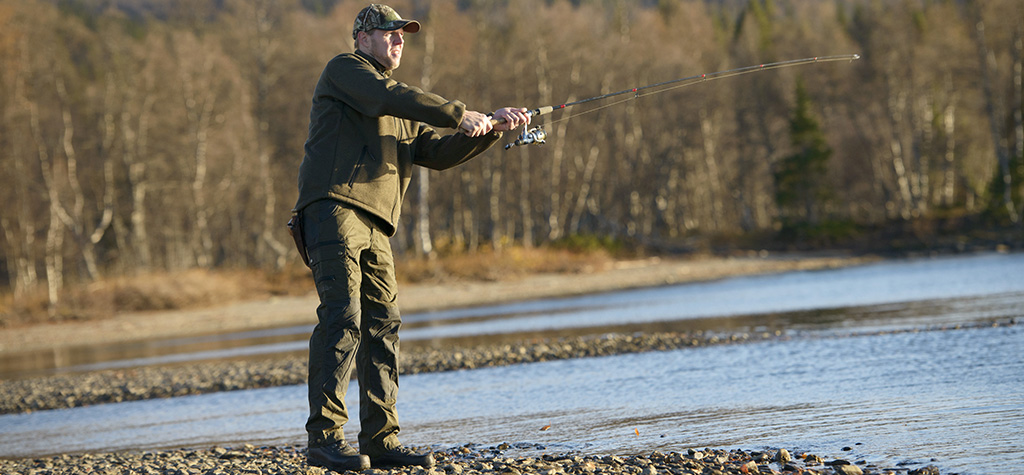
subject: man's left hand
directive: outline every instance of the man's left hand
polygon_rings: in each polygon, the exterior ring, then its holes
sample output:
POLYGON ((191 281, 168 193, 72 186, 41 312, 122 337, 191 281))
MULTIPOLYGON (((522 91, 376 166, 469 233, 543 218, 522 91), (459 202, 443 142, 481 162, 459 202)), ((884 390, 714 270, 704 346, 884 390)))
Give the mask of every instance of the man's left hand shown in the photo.
POLYGON ((490 117, 482 113, 476 111, 466 110, 463 116, 462 121, 459 126, 459 130, 463 133, 471 137, 477 137, 482 136, 490 132, 493 128, 490 117))
POLYGON ((528 108, 519 108, 505 107, 494 112, 493 117, 498 123, 493 126, 493 130, 504 131, 508 131, 513 130, 523 125, 529 125, 531 121, 531 117, 527 112, 528 108))

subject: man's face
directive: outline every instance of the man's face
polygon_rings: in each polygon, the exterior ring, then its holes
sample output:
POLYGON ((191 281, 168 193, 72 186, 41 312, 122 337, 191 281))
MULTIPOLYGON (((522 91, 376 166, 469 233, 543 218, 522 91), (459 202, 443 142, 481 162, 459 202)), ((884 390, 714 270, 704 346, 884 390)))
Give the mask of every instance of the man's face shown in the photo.
POLYGON ((361 49, 373 57, 387 70, 393 70, 398 68, 400 64, 404 42, 404 31, 401 29, 391 31, 375 29, 365 33, 369 43, 361 42, 361 49))

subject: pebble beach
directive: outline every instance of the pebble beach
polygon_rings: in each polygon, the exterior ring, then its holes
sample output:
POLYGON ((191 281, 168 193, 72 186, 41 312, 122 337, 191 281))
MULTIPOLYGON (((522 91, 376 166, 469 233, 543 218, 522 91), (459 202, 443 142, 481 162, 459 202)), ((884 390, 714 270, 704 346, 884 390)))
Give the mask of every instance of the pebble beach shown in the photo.
MULTIPOLYGON (((370 469, 359 472, 365 475, 401 474, 406 475, 474 475, 491 474, 514 475, 532 474, 555 475, 654 475, 663 474, 682 475, 769 474, 774 473, 858 475, 873 474, 938 475, 938 470, 934 466, 912 469, 876 467, 860 462, 837 459, 826 460, 816 454, 794 453, 786 449, 758 451, 699 449, 665 453, 655 451, 648 454, 623 456, 613 455, 546 454, 538 456, 506 456, 505 451, 524 448, 505 443, 495 447, 478 447, 471 445, 450 448, 434 452, 436 463, 430 468, 417 467, 386 469, 370 469)), ((62 455, 46 458, 14 460, 0 460, 0 472, 31 475, 128 474, 185 474, 226 475, 242 473, 271 475, 335 473, 305 464, 305 448, 292 446, 274 447, 260 447, 245 445, 241 447, 217 447, 195 450, 187 449, 137 453, 62 455)), ((543 452, 543 447, 524 447, 543 452)))

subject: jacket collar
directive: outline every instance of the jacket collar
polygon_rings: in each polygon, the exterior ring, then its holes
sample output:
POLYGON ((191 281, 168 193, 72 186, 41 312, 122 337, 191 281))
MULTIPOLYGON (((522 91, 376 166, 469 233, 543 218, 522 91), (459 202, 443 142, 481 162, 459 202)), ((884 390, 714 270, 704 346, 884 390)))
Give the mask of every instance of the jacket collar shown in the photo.
POLYGON ((370 54, 366 53, 361 50, 357 49, 354 53, 368 62, 382 75, 386 78, 391 76, 392 72, 391 70, 387 70, 374 58, 370 54))

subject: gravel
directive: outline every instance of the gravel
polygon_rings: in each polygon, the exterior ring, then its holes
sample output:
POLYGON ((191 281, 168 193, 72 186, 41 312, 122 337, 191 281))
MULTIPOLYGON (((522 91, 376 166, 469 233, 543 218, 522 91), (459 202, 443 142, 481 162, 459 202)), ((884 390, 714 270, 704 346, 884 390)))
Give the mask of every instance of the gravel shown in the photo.
MULTIPOLYGON (((284 355, 267 358, 194 363, 185 365, 134 368, 59 375, 25 379, 0 381, 0 414, 75 407, 116 402, 298 384, 306 384, 306 355, 284 355)), ((402 374, 409 374, 467 369, 532 362, 675 349, 715 344, 736 343, 775 335, 750 336, 746 334, 725 336, 697 333, 663 333, 628 335, 618 334, 533 341, 514 344, 484 345, 441 349, 417 347, 402 350, 402 374)))
MULTIPOLYGON (((823 463, 820 457, 793 451, 795 459, 784 463, 778 462, 778 453, 785 449, 758 451, 699 449, 665 453, 655 451, 644 455, 585 455, 573 453, 549 454, 542 445, 514 446, 506 443, 496 447, 463 446, 434 451, 435 465, 429 468, 414 467, 383 470, 371 469, 360 472, 365 475, 400 474, 411 475, 471 475, 486 474, 519 475, 524 474, 565 475, 700 475, 794 473, 817 474, 850 473, 885 474, 907 469, 887 469, 864 464, 860 466, 839 460, 823 463), (522 448, 539 455, 513 455, 522 448)), ((18 460, 0 460, 0 472, 33 475, 123 474, 222 475, 243 473, 268 475, 287 474, 317 474, 335 473, 305 464, 305 448, 292 446, 260 447, 246 445, 238 448, 181 449, 151 452, 68 455, 18 460)))

